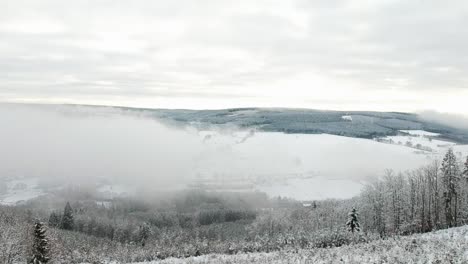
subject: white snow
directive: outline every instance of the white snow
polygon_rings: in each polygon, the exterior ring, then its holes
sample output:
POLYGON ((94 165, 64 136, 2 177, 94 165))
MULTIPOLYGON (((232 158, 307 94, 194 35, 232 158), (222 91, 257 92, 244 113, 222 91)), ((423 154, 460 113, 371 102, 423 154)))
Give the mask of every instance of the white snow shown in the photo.
POLYGON ((214 186, 223 186, 223 189, 236 189, 229 186, 251 185, 254 190, 263 191, 272 196, 283 196, 303 200, 330 198, 349 198, 359 193, 363 184, 370 178, 382 175, 385 169, 392 169, 396 171, 406 171, 426 165, 435 159, 440 159, 450 146, 461 159, 468 154, 468 145, 457 145, 451 142, 430 138, 438 134, 420 130, 405 130, 409 135, 392 136, 383 138, 390 144, 384 144, 371 140, 346 137, 324 134, 290 134, 263 132, 252 133, 248 131, 240 132, 222 133, 215 131, 203 131, 198 134, 205 146, 204 151, 194 158, 193 169, 194 173, 207 182, 214 186), (407 142, 411 143, 411 147, 406 146, 407 142))
POLYGON ((439 159, 446 153, 449 148, 453 148, 454 151, 458 158, 465 159, 466 155, 468 155, 468 145, 459 145, 455 143, 438 139, 432 137, 438 135, 438 134, 420 130, 404 130, 403 132, 410 134, 406 135, 388 136, 383 138, 377 139, 383 142, 419 150, 418 154, 422 154, 435 159, 439 159))
POLYGON ((133 263, 136 264, 180 264, 184 263, 191 264, 200 263, 215 264, 237 264, 258 263, 263 264, 310 263, 338 263, 359 264, 384 263, 468 263, 468 226, 465 226, 421 235, 416 235, 405 237, 397 237, 365 243, 326 249, 314 249, 294 251, 281 251, 269 253, 258 253, 227 255, 214 254, 182 259, 171 258, 160 261, 133 263))
POLYGON ((248 132, 225 134, 214 131, 199 133, 200 140, 204 142, 205 147, 203 151, 193 159, 193 173, 212 183, 216 181, 227 188, 236 180, 245 185, 252 184, 254 189, 264 191, 273 196, 279 195, 304 200, 335 197, 336 198, 349 198, 359 193, 363 182, 370 178, 382 175, 385 169, 393 169, 397 171, 403 171, 417 168, 430 162, 432 158, 430 155, 417 155, 416 149, 390 144, 384 144, 371 140, 337 136, 325 134, 290 134, 263 132, 257 132, 252 135, 248 132), (239 139, 248 138, 240 143, 239 139))
POLYGON ((340 117, 344 120, 351 121, 353 120, 352 116, 347 115, 340 117))
POLYGON ((15 179, 7 182, 7 190, 5 194, 0 196, 0 204, 9 205, 14 205, 43 195, 43 191, 38 188, 38 178, 23 178, 21 179, 15 179))
POLYGON ((111 208, 112 204, 112 202, 108 201, 96 201, 96 203, 95 201, 96 205, 101 206, 105 208, 111 208))
POLYGON ((399 130, 402 132, 407 133, 411 135, 420 136, 437 136, 441 135, 439 133, 435 133, 422 130, 399 130))

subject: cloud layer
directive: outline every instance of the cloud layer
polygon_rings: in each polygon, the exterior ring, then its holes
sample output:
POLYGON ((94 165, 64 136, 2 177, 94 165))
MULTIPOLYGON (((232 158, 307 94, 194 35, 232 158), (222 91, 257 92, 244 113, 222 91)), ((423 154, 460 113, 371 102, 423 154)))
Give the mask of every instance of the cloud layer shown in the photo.
POLYGON ((323 134, 305 135, 246 131, 234 128, 214 129, 207 131, 199 131, 191 127, 184 128, 168 126, 151 117, 151 112, 125 110, 109 107, 0 104, 0 161, 0 181, 10 177, 37 178, 56 185, 65 184, 91 185, 104 179, 130 187, 138 187, 143 191, 164 191, 183 188, 201 179, 204 184, 214 183, 229 189, 241 186, 250 190, 257 189, 273 195, 286 195, 300 199, 315 199, 331 197, 350 197, 359 193, 362 182, 381 175, 386 168, 403 171, 425 165, 430 161, 426 155, 416 155, 412 149, 400 146, 379 143, 371 140, 343 137, 323 134), (293 192, 297 185, 301 193, 293 192))
POLYGON ((25 101, 81 103, 180 108, 219 108, 239 106, 270 106, 411 111, 425 109, 468 114, 468 107, 461 98, 468 98, 467 56, 468 50, 468 5, 466 1, 454 1, 449 4, 438 1, 370 1, 358 0, 308 1, 304 0, 246 1, 203 0, 199 1, 152 1, 148 0, 78 1, 66 2, 55 0, 34 1, 19 0, 0 2, 0 101, 25 101))

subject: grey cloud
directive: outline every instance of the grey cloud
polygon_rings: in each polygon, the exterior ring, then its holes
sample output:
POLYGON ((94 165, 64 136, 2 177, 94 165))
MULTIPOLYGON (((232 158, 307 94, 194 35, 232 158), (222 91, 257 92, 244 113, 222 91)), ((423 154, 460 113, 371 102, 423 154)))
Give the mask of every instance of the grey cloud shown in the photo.
MULTIPOLYGON (((396 90, 421 92, 468 91, 468 81, 464 74, 468 67, 467 55, 468 39, 466 32, 468 5, 463 1, 455 1, 449 5, 438 1, 263 1, 258 2, 244 1, 170 1, 78 1, 65 4, 61 1, 49 0, 38 2, 21 0, 1 2, 0 7, 0 38, 5 39, 7 44, 0 44, 0 95, 4 98, 16 93, 17 97, 48 99, 58 94, 74 98, 89 94, 101 97, 116 96, 131 98, 136 96, 159 97, 236 97, 269 96, 268 87, 275 85, 281 79, 294 79, 296 75, 313 73, 330 79, 357 84, 362 92, 396 90), (70 83, 70 78, 78 80, 70 83)), ((348 90, 351 84, 336 89, 348 90)), ((276 98, 276 103, 281 104, 281 98, 276 98)))
POLYGON ((465 116, 454 114, 443 113, 434 111, 427 110, 429 111, 423 111, 419 113, 422 118, 429 121, 434 122, 453 127, 461 129, 468 130, 468 118, 465 116))
POLYGON ((158 184, 159 187, 176 185, 190 175, 190 165, 183 168, 177 163, 190 164, 192 159, 202 149, 198 138, 188 131, 171 128, 148 118, 143 114, 130 113, 113 108, 93 108, 77 106, 28 105, 0 104, 0 120, 6 125, 0 133, 1 151, 0 156, 4 163, 0 173, 5 176, 23 176, 52 178, 66 180, 70 182, 84 182, 89 179, 102 178, 117 178, 128 182, 138 179, 144 182, 158 184), (184 150, 178 150, 173 146, 183 144, 184 150))

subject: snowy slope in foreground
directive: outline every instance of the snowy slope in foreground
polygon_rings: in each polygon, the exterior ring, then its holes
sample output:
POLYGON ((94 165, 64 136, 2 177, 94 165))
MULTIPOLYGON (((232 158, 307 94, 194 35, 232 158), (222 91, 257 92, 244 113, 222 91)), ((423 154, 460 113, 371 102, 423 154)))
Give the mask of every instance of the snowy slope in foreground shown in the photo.
POLYGON ((202 263, 222 264, 225 263, 237 264, 252 263, 269 263, 273 264, 284 263, 351 263, 355 264, 364 263, 468 263, 468 226, 461 227, 438 231, 433 233, 424 234, 385 240, 380 240, 365 244, 360 244, 329 249, 322 249, 304 250, 297 253, 282 252, 242 254, 234 255, 209 255, 184 259, 169 259, 158 262, 137 263, 140 264, 180 264, 185 263, 189 264, 202 263))

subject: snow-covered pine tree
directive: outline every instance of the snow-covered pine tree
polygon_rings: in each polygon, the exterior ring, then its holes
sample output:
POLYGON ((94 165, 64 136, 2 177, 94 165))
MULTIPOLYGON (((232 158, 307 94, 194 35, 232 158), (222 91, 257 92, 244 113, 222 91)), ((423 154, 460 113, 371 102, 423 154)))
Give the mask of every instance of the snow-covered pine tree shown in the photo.
POLYGON ((459 181, 460 172, 457 160, 455 154, 453 153, 453 149, 450 148, 447 152, 443 160, 441 169, 442 173, 442 181, 445 189, 444 191, 445 213, 445 217, 446 223, 448 227, 454 227, 457 223, 457 205, 458 203, 457 192, 459 181))
POLYGON ((462 174, 465 180, 468 181, 468 155, 464 164, 464 167, 463 174, 462 174))
POLYGON ((348 220, 346 224, 351 232, 360 231, 360 226, 358 220, 358 214, 356 209, 354 207, 351 212, 347 215, 349 216, 348 220))
POLYGON ((138 239, 141 244, 142 247, 144 247, 148 238, 149 238, 150 232, 150 228, 148 224, 145 223, 139 227, 138 234, 138 239))
POLYGON ((460 190, 460 214, 461 218, 466 219, 468 219, 468 155, 465 162, 463 166, 463 170, 461 175, 460 190))
POLYGON ((54 211, 50 214, 48 223, 49 227, 60 227, 61 222, 61 218, 59 214, 54 211))
POLYGON ((43 223, 39 222, 40 221, 35 221, 34 228, 34 239, 32 251, 32 257, 30 263, 33 264, 44 264, 48 262, 49 261, 48 250, 49 252, 48 244, 48 240, 45 233, 46 233, 45 227, 44 227, 43 223))
POLYGON ((74 223, 73 210, 71 207, 69 202, 67 202, 66 207, 65 205, 64 212, 62 218, 61 224, 61 228, 67 230, 72 230, 74 226, 74 223))

